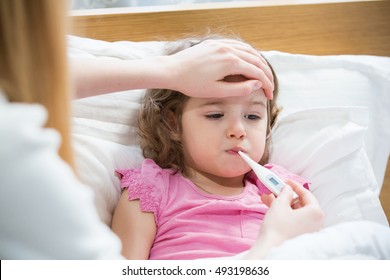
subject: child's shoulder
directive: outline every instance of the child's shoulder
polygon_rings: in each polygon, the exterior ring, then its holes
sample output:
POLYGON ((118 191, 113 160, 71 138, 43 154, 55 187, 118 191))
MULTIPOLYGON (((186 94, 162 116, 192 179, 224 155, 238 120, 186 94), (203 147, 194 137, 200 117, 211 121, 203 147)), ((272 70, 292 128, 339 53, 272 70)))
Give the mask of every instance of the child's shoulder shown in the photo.
POLYGON ((152 159, 145 159, 139 168, 121 169, 115 171, 118 173, 120 180, 120 187, 127 191, 128 200, 140 200, 140 207, 141 211, 154 213, 156 223, 158 223, 160 214, 160 210, 163 206, 166 199, 171 177, 172 171, 168 169, 163 169, 156 164, 152 159))
POLYGON ((169 178, 174 172, 170 169, 164 169, 159 166, 151 159, 144 159, 140 167, 136 168, 124 169, 120 169, 116 170, 121 182, 121 188, 126 188, 132 185, 137 185, 141 184, 143 185, 147 184, 156 185, 164 185, 169 178))

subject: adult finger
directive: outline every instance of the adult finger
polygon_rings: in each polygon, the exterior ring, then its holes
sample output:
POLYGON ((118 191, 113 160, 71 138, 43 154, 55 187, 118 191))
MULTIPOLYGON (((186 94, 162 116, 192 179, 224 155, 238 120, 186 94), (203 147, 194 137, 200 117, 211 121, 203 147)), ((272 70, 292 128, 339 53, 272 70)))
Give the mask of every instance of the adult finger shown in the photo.
POLYGON ((280 192, 280 193, 277 198, 277 202, 278 201, 287 205, 291 205, 294 199, 293 192, 293 191, 290 185, 286 184, 280 192))
MULTIPOLYGON (((242 60, 258 68, 261 71, 257 71, 248 65, 249 69, 253 69, 253 73, 252 71, 245 74, 244 76, 248 78, 249 79, 259 79, 263 84, 266 90, 267 89, 274 90, 274 78, 270 67, 266 61, 262 61, 257 57, 249 53, 243 51, 237 50, 232 53, 242 60)), ((243 74, 245 73, 241 73, 239 74, 243 74)))
POLYGON ((272 194, 261 194, 261 198, 262 202, 268 206, 269 208, 275 199, 275 196, 272 194))
POLYGON ((265 95, 268 99, 272 99, 273 95, 274 86, 273 83, 273 79, 271 82, 263 70, 254 65, 243 60, 242 60, 235 64, 234 68, 228 70, 230 73, 230 75, 241 75, 248 79, 249 80, 257 80, 261 82, 261 86, 264 90, 265 95))
POLYGON ((258 52, 254 53, 249 51, 245 48, 241 48, 240 46, 233 48, 232 52, 239 57, 244 60, 258 67, 264 71, 269 79, 273 81, 273 75, 269 65, 265 58, 258 52))
POLYGON ((204 41, 205 42, 220 43, 222 47, 232 47, 243 50, 259 57, 260 58, 265 62, 265 59, 260 55, 259 51, 254 48, 250 45, 249 44, 239 40, 229 39, 220 39, 214 40, 216 39, 213 39, 204 41))
POLYGON ((213 95, 213 96, 217 95, 220 97, 241 96, 250 95, 253 91, 261 89, 262 85, 261 81, 255 80, 244 80, 246 81, 234 82, 219 81, 211 91, 213 95))
POLYGON ((301 185, 293 181, 290 180, 286 182, 291 186, 291 187, 294 192, 298 195, 300 202, 302 206, 309 205, 318 205, 318 202, 312 193, 301 185))

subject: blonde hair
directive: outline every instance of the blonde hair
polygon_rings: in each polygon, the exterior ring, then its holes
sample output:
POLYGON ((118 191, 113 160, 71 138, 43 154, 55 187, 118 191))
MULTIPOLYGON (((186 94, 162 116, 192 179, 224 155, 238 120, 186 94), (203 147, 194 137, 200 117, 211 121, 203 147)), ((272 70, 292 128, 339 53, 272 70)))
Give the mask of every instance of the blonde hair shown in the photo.
MULTIPOLYGON (((138 122, 138 133, 140 137, 140 144, 144 157, 153 159, 161 168, 169 168, 184 173, 186 169, 185 164, 181 139, 182 128, 181 127, 181 118, 183 109, 189 97, 179 92, 166 89, 151 89, 146 92, 140 112, 138 122)), ((266 146, 264 155, 260 162, 262 164, 267 163, 269 158, 269 153, 268 149, 271 129, 274 125, 280 110, 276 102, 278 95, 278 83, 276 75, 270 64, 269 65, 273 74, 275 86, 273 99, 267 101, 268 117, 268 122, 266 146)), ((205 40, 226 38, 226 36, 208 34, 203 36, 191 37, 177 41, 167 50, 166 54, 171 55, 200 43, 205 40)), ((232 38, 238 39, 236 36, 232 38)))
POLYGON ((73 167, 73 156, 70 138, 70 105, 69 84, 67 68, 66 44, 67 18, 66 20, 67 1, 61 0, 0 0, 0 87, 11 102, 36 103, 42 104, 48 111, 47 127, 55 128, 62 135, 62 143, 58 154, 73 167))

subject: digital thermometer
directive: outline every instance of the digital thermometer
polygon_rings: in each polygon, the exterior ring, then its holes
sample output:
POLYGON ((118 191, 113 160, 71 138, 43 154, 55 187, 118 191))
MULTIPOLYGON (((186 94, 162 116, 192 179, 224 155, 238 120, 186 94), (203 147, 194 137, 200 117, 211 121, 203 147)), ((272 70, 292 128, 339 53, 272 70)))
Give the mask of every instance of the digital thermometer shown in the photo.
MULTIPOLYGON (((244 153, 240 151, 238 151, 238 153, 246 162, 252 169, 261 182, 276 196, 278 196, 283 187, 286 185, 278 176, 268 169, 262 166, 254 161, 248 156, 244 153)), ((293 197, 294 199, 298 197, 298 196, 294 191, 293 193, 293 197)))

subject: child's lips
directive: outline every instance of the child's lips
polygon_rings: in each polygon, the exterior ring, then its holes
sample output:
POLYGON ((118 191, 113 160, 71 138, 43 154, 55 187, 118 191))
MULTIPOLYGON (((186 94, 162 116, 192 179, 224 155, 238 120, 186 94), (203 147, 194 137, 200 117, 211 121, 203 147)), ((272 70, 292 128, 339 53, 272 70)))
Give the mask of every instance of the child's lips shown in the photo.
POLYGON ((239 147, 235 147, 226 151, 230 154, 238 155, 238 152, 241 151, 244 153, 246 153, 244 149, 239 147))

